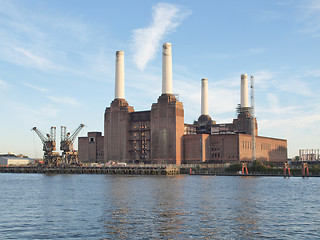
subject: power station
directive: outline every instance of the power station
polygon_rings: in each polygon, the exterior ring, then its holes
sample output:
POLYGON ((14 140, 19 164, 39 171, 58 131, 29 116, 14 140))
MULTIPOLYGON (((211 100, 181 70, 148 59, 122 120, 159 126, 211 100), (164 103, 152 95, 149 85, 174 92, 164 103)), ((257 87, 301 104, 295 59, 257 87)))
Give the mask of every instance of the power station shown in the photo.
MULTIPOLYGON (((258 136, 258 127, 257 120, 253 117, 254 105, 249 106, 249 91, 247 74, 241 74, 241 104, 237 107, 238 117, 231 123, 217 123, 208 115, 208 78, 201 79, 201 114, 193 124, 184 123, 184 111, 183 104, 172 94, 172 51, 170 43, 164 43, 162 51, 162 94, 158 97, 157 102, 152 104, 151 110, 141 111, 135 111, 125 99, 124 51, 116 51, 115 84, 115 98, 105 110, 104 117, 104 136, 99 132, 89 132, 87 137, 78 137, 79 158, 80 162, 107 162, 112 161, 130 163, 161 164, 175 164, 224 163, 252 162, 254 159, 276 163, 282 163, 287 161, 287 140, 258 136)), ((253 81, 250 89, 253 91, 253 81)), ((251 100, 255 101, 253 94, 251 100)))

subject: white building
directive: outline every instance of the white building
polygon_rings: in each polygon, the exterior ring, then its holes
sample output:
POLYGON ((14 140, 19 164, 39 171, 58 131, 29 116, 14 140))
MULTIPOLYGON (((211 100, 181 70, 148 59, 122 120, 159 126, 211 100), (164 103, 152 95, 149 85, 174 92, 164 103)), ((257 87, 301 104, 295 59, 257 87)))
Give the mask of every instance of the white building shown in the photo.
POLYGON ((1 153, 0 156, 0 166, 17 166, 33 164, 35 163, 35 161, 34 159, 19 157, 12 153, 5 154, 1 153))

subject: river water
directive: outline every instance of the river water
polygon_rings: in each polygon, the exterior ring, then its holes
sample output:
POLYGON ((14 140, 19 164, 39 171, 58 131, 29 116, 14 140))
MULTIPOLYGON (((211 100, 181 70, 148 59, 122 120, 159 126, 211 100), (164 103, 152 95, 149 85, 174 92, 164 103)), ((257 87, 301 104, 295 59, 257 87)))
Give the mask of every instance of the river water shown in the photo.
POLYGON ((0 239, 320 239, 320 178, 245 177, 199 176, 141 176, 75 175, 11 174, 0 174, 0 239))

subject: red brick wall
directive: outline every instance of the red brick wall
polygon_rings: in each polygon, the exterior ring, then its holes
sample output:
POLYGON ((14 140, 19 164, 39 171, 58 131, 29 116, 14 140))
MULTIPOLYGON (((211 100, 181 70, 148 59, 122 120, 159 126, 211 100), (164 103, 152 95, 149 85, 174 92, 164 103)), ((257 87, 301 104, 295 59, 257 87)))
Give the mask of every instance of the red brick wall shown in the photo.
POLYGON ((208 134, 193 134, 191 135, 184 135, 183 138, 183 163, 188 164, 196 164, 204 162, 208 162, 210 159, 210 135, 208 134))
POLYGON ((151 162, 156 163, 180 164, 182 156, 181 157, 182 145, 182 137, 184 133, 184 112, 182 103, 177 101, 175 97, 171 94, 164 94, 159 97, 158 102, 152 105, 151 114, 151 162))
MULTIPOLYGON (((256 159, 260 161, 281 162, 287 161, 287 141, 282 139, 278 139, 258 136, 256 138, 256 159)), ((240 134, 239 144, 240 150, 241 161, 247 161, 252 162, 252 144, 251 135, 240 134)))
POLYGON ((110 108, 106 108, 105 114, 104 129, 105 133, 104 150, 104 156, 105 162, 111 161, 126 162, 130 162, 129 143, 129 113, 134 111, 133 107, 130 107, 127 102, 123 99, 115 99, 111 104, 110 108))

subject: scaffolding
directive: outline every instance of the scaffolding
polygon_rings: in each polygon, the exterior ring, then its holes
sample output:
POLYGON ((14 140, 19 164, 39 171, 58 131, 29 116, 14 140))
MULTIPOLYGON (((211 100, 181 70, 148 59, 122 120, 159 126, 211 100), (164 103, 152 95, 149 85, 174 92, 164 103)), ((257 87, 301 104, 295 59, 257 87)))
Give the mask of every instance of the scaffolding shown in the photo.
POLYGON ((130 140, 129 138, 130 145, 130 149, 129 151, 131 155, 134 162, 137 163, 147 163, 150 159, 150 122, 142 121, 138 121, 140 122, 134 122, 131 126, 130 131, 129 129, 130 135, 130 140))
POLYGON ((255 100, 254 83, 254 76, 252 75, 250 76, 251 84, 251 128, 252 146, 252 161, 253 163, 256 159, 256 148, 255 131, 255 100))

